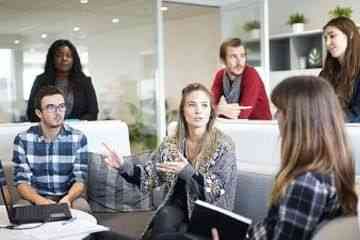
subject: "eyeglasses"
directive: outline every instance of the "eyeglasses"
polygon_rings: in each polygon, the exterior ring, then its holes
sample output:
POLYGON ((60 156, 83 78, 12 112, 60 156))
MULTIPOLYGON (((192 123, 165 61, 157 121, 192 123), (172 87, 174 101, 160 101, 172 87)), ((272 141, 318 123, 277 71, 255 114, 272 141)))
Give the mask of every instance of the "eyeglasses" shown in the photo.
POLYGON ((58 105, 50 104, 46 105, 45 108, 42 109, 48 112, 51 113, 57 112, 55 111, 64 112, 66 110, 66 106, 65 103, 62 103, 58 105))

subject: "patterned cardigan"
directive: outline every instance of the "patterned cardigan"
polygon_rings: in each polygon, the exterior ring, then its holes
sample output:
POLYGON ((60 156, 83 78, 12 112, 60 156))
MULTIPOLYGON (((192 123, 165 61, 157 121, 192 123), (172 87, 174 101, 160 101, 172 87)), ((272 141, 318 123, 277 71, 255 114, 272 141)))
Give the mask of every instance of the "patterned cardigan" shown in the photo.
MULTIPOLYGON (((195 200, 200 199, 226 209, 233 210, 234 204, 237 178, 236 177, 236 164, 235 149, 233 141, 227 136, 215 129, 214 132, 214 140, 206 147, 208 151, 203 154, 203 158, 198 167, 194 167, 190 162, 177 176, 158 172, 155 167, 156 162, 172 161, 171 149, 176 143, 176 138, 165 138, 159 147, 157 151, 152 154, 151 159, 144 164, 140 165, 133 165, 132 162, 125 158, 124 164, 121 170, 119 171, 122 176, 129 181, 137 184, 144 193, 151 191, 155 188, 164 184, 168 191, 163 201, 155 213, 154 218, 160 209, 166 205, 173 195, 175 186, 179 177, 186 181, 186 187, 188 215, 190 219, 195 200)), ((147 236, 151 229, 151 220, 145 231, 143 236, 147 236)), ((183 141, 180 148, 182 152, 185 150, 183 141)))

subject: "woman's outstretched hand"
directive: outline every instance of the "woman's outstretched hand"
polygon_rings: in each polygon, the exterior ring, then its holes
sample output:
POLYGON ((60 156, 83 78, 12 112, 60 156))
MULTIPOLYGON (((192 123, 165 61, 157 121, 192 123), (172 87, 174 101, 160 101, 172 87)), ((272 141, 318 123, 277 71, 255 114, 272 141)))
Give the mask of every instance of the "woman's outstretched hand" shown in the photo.
POLYGON ((157 170, 160 171, 170 173, 178 174, 189 164, 187 159, 179 152, 178 151, 178 156, 179 156, 176 161, 174 161, 159 163, 157 165, 157 170))
POLYGON ((104 142, 103 145, 105 148, 107 152, 105 159, 104 159, 107 165, 113 168, 120 169, 122 166, 124 162, 123 158, 120 154, 120 156, 106 144, 104 142))

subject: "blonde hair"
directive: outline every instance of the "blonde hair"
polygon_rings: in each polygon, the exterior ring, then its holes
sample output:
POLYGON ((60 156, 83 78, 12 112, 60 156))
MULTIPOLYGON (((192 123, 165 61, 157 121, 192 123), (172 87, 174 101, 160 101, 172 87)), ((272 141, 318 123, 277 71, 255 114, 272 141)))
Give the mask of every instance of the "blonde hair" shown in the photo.
POLYGON ((177 144, 180 145, 183 139, 187 138, 189 133, 188 127, 187 123, 185 119, 184 110, 185 105, 187 96, 196 91, 201 91, 205 93, 208 97, 210 102, 210 116, 209 120, 207 124, 206 131, 204 135, 200 144, 200 149, 198 154, 193 163, 195 167, 198 167, 200 163, 200 159, 204 159, 198 157, 204 155, 206 150, 209 150, 205 147, 211 145, 215 139, 214 128, 214 124, 216 117, 215 110, 212 99, 212 95, 206 87, 199 83, 191 83, 185 87, 182 91, 182 96, 179 108, 179 115, 177 127, 176 136, 177 144))
POLYGON ((282 197, 292 179, 308 171, 314 171, 325 174, 329 174, 333 173, 335 177, 335 184, 341 205, 345 213, 356 213, 357 196, 354 190, 355 184, 355 170, 349 146, 345 135, 344 120, 344 115, 334 91, 330 84, 321 78, 312 76, 298 76, 286 79, 276 86, 271 95, 271 100, 278 109, 285 116, 281 128, 281 164, 279 172, 276 178, 271 197, 271 203, 274 204, 282 197))

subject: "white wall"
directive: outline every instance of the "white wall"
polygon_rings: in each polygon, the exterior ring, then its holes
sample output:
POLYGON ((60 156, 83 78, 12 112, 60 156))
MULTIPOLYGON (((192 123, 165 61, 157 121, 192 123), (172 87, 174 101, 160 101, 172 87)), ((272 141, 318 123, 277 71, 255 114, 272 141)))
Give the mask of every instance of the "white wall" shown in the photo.
POLYGON ((164 27, 165 61, 165 92, 171 109, 177 109, 181 93, 181 89, 189 83, 194 82, 200 82, 209 88, 211 85, 211 81, 214 73, 219 66, 218 55, 218 49, 221 41, 220 22, 220 15, 218 13, 165 22, 164 27))
POLYGON ((221 23, 222 39, 233 37, 238 37, 242 39, 246 39, 249 35, 243 29, 244 23, 248 21, 257 20, 261 22, 262 16, 261 17, 262 1, 260 0, 243 0, 233 4, 229 4, 221 7, 221 23))
POLYGON ((145 80, 144 69, 144 61, 142 53, 145 51, 154 51, 156 49, 155 36, 155 25, 148 25, 125 29, 120 29, 104 34, 97 35, 91 38, 86 42, 89 52, 89 66, 90 72, 97 95, 101 112, 100 118, 104 117, 104 110, 108 109, 111 113, 112 118, 124 120, 128 122, 132 120, 128 110, 127 103, 130 102, 138 104, 140 100, 138 88, 140 81, 145 80))
MULTIPOLYGON (((144 68, 142 60, 143 53, 155 52, 155 37, 154 26, 149 25, 130 29, 114 31, 102 35, 98 35, 86 42, 89 50, 89 67, 97 93, 99 102, 99 106, 102 111, 110 105, 113 118, 124 120, 128 122, 132 120, 126 105, 127 102, 133 102, 138 103, 137 87, 140 80, 144 80, 144 68)), ((165 96, 169 104, 171 110, 177 109, 183 87, 192 82, 200 82, 209 88, 214 73, 219 66, 218 53, 219 45, 221 41, 220 22, 220 18, 219 13, 198 16, 189 18, 165 21, 164 26, 165 75, 165 96)))

